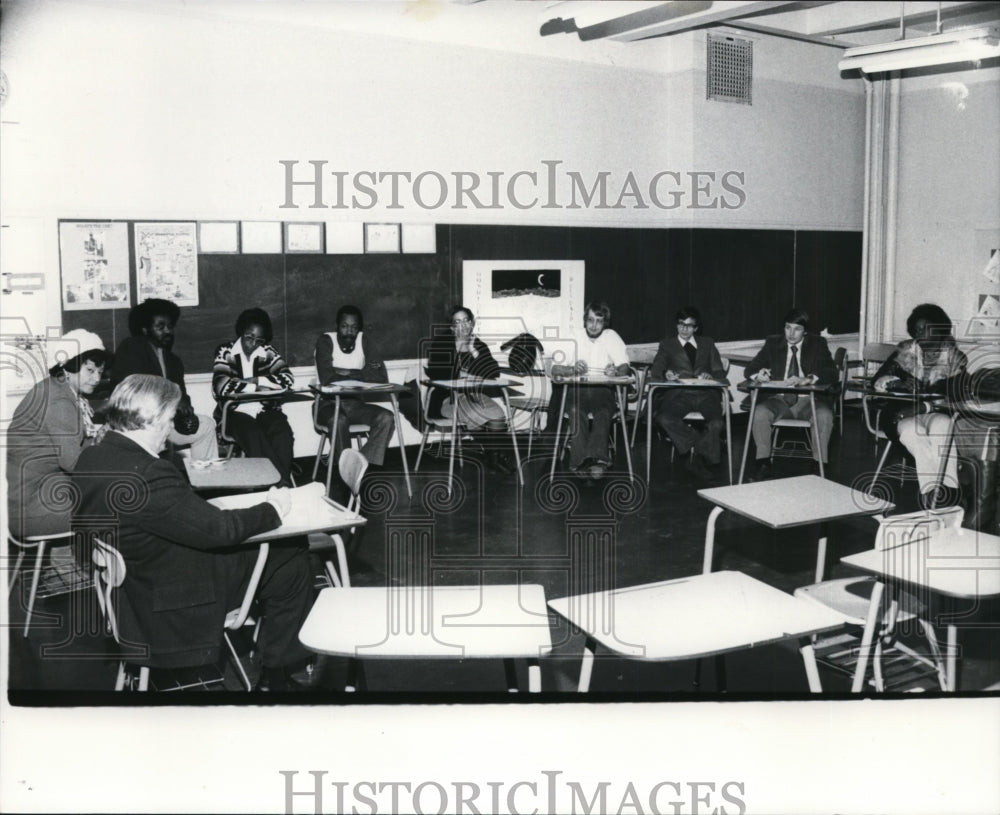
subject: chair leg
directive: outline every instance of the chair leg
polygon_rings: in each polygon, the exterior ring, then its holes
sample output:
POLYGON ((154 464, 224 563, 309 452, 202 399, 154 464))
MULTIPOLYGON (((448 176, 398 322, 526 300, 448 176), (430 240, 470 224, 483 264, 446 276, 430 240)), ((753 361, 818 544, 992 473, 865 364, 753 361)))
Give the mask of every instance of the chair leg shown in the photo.
POLYGON ((419 467, 426 443, 429 432, 430 426, 426 424, 421 438, 421 442, 418 450, 418 454, 414 468, 414 472, 419 471, 419 467))
POLYGON ((120 661, 117 676, 116 675, 115 691, 121 691, 124 689, 126 677, 126 666, 124 661, 120 661))
POLYGON ((870 494, 877 481, 880 472, 887 458, 891 445, 891 441, 887 441, 886 445, 877 465, 875 473, 868 487, 868 491, 870 494))
POLYGON ((325 435, 321 435, 318 449, 317 451, 312 474, 312 479, 314 482, 317 478, 319 468, 322 456, 327 440, 325 435))
POLYGON ((245 687, 248 692, 252 690, 252 685, 244 669, 233 645, 228 631, 224 631, 223 636, 228 647, 234 664, 240 676, 245 687))
MULTIPOLYGON (((868 660, 872 658, 872 645, 875 638, 875 632, 881 612, 881 603, 884 585, 876 581, 873 585, 868 612, 864 627, 851 688, 851 693, 857 693, 862 690, 867 671, 868 660)), ((873 660, 877 679, 876 684, 880 681, 881 673, 881 647, 880 643, 876 647, 873 660)))
POLYGON ((46 544, 45 540, 38 543, 38 544, 27 607, 25 624, 23 634, 24 638, 28 636, 29 629, 39 581, 46 544))
POLYGON ((945 666, 940 647, 932 624, 920 618, 919 622, 924 632, 928 643, 938 676, 939 685, 942 691, 947 691, 947 678, 945 666))
POLYGON ((150 670, 148 666, 142 666, 140 669, 139 678, 138 691, 142 692, 146 692, 148 688, 150 670))
POLYGON ((11 596, 14 586, 19 575, 21 566, 24 559, 25 553, 24 548, 19 548, 18 556, 12 571, 8 588, 8 599, 11 596))

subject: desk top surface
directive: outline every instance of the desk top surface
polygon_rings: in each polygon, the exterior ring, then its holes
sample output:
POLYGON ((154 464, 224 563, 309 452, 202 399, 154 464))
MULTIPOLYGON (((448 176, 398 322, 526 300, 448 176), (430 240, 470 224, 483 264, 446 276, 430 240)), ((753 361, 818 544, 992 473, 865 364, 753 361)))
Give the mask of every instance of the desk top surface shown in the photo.
POLYGON ((738 389, 742 391, 751 391, 755 390, 762 391, 789 392, 814 393, 829 393, 837 388, 837 384, 791 384, 783 380, 773 380, 766 382, 756 382, 752 380, 744 380, 738 384, 738 389))
POLYGON ((939 593, 958 598, 979 598, 1000 596, 1000 537, 965 529, 954 530, 949 529, 909 543, 880 550, 873 549, 845 557, 840 562, 880 575, 932 590, 939 593))
POLYGON ((720 571, 646 585, 551 600, 548 606, 613 652, 634 658, 663 661, 698 658, 836 629, 846 624, 844 616, 830 609, 796 598, 743 573, 734 571, 720 571))
POLYGON ((617 385, 615 386, 628 385, 634 381, 634 377, 630 375, 614 376, 608 376, 601 373, 596 374, 592 374, 568 376, 552 376, 551 380, 557 384, 605 385, 617 385))
POLYGON ((394 394, 409 393, 409 389, 404 385, 396 383, 368 383, 352 380, 320 386, 316 385, 308 386, 311 392, 325 396, 362 396, 369 393, 374 394, 394 394))
POLYGON ((712 379, 690 378, 682 378, 675 380, 668 381, 664 380, 651 380, 647 378, 644 383, 651 389, 656 388, 686 388, 695 387, 718 388, 729 389, 729 383, 712 379))
MULTIPOLYGON (((312 483, 289 490, 291 497, 291 509, 280 527, 248 538, 248 542, 261 542, 308 534, 314 532, 330 532, 366 524, 366 519, 326 497, 324 484, 312 483)), ((208 502, 221 509, 228 510, 245 508, 262 503, 268 499, 265 493, 244 493, 213 498, 208 502)))
POLYGON ((228 459, 218 459, 205 462, 184 458, 184 464, 191 486, 195 489, 219 489, 250 490, 275 485, 280 479, 280 475, 270 460, 266 458, 251 458, 237 457, 228 459))
POLYGON ((536 658, 551 652, 551 637, 543 587, 538 584, 512 585, 354 587, 325 589, 321 591, 299 635, 300 641, 307 647, 320 653, 363 658, 536 658))
POLYGON ((296 401, 311 398, 309 387, 293 387, 291 388, 261 388, 251 391, 236 392, 225 394, 218 398, 220 402, 236 402, 275 401, 296 401))
POLYGON ((774 528, 786 528, 837 519, 877 514, 893 508, 894 504, 816 475, 795 477, 697 490, 700 496, 724 508, 774 528))
POLYGON ((491 379, 476 377, 462 377, 455 379, 437 379, 429 380, 429 385, 455 390, 518 387, 523 383, 502 377, 491 379))

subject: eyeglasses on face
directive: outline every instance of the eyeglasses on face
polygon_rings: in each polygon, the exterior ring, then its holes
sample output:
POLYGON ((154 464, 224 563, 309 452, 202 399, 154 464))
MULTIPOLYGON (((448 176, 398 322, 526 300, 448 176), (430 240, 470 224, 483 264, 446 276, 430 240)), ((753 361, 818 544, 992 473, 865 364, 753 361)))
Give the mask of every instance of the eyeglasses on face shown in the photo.
POLYGON ((677 321, 677 325, 680 327, 696 329, 699 323, 695 322, 677 321))

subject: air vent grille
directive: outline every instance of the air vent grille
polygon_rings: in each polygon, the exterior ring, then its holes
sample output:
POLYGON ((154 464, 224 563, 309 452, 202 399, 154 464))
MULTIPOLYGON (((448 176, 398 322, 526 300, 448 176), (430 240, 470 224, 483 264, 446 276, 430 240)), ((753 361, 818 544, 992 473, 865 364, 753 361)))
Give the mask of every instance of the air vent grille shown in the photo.
POLYGON ((752 105, 753 41, 725 35, 716 35, 709 33, 707 40, 707 59, 706 98, 710 100, 752 105))

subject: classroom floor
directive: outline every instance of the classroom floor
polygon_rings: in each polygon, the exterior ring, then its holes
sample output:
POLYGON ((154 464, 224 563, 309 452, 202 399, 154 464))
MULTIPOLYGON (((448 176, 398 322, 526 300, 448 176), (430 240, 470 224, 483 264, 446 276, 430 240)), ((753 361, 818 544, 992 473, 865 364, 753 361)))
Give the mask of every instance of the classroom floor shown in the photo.
MULTIPOLYGON (((614 473, 592 486, 557 471, 555 483, 548 480, 551 446, 535 440, 532 458, 525 465, 526 484, 519 488, 515 475, 494 475, 470 460, 460 469, 452 497, 446 496, 447 456, 425 456, 420 473, 412 474, 414 498, 408 501, 396 450, 391 451, 386 466, 367 475, 362 494, 368 524, 349 546, 352 583, 357 586, 531 582, 543 585, 547 599, 571 594, 582 579, 623 587, 700 573, 706 522, 712 505, 695 494, 698 486, 663 440, 654 439, 651 482, 646 485, 642 428, 633 453, 636 481, 630 487, 620 446, 614 473), (581 567, 570 554, 580 540, 600 540, 608 556, 581 578, 581 567)), ((13 703, 107 704, 117 668, 114 643, 101 632, 92 590, 39 598, 29 636, 23 637, 23 584, 20 580, 10 602, 9 683, 13 703)), ((598 650, 589 698, 650 699, 718 698, 724 688, 727 699, 799 697, 809 691, 797 646, 786 642, 727 655, 722 679, 717 661, 706 661, 697 687, 694 662, 653 663, 625 660, 598 650)), ((366 660, 363 666, 369 701, 529 701, 529 695, 509 696, 501 660, 366 660)), ((715 569, 740 570, 786 592, 812 582, 815 565, 815 526, 777 532, 725 512, 717 527, 715 569)), ((999 607, 994 601, 973 609, 960 628, 960 692, 978 692, 1000 681, 999 607)), ((545 700, 575 701, 584 637, 550 613, 553 653, 540 661, 545 700)), ((862 484, 875 465, 874 446, 856 410, 848 408, 843 439, 835 432, 827 477, 845 484, 862 484)), ((830 524, 827 578, 852 574, 838 559, 872 546, 876 522, 865 517, 830 524)), ((341 704, 363 700, 342 692, 348 670, 348 660, 322 656, 311 672, 298 674, 313 690, 296 699, 341 704)), ((207 689, 225 693, 212 699, 227 703, 258 702, 260 697, 241 694, 238 676, 229 664, 197 672, 218 680, 207 689)), ((936 691, 933 678, 908 672, 890 680, 890 691, 936 691)), ((902 510, 916 509, 916 483, 882 482, 902 510)), ((849 689, 848 676, 821 666, 824 693, 841 694, 849 689)), ((775 478, 810 472, 810 461, 776 460, 775 478)), ((746 428, 746 416, 736 416, 733 425, 736 467, 746 428)), ((153 674, 153 684, 164 688, 193 677, 153 674)), ((257 669, 243 641, 244 660, 253 679, 257 669)), ((526 667, 517 666, 519 687, 527 689, 526 667)), ((117 694, 114 703, 136 703, 135 694, 117 694)), ((307 478, 312 471, 312 459, 297 462, 307 478)), ((157 698, 175 705, 179 696, 158 693, 157 698)), ((412 471, 416 449, 407 450, 412 471)))

